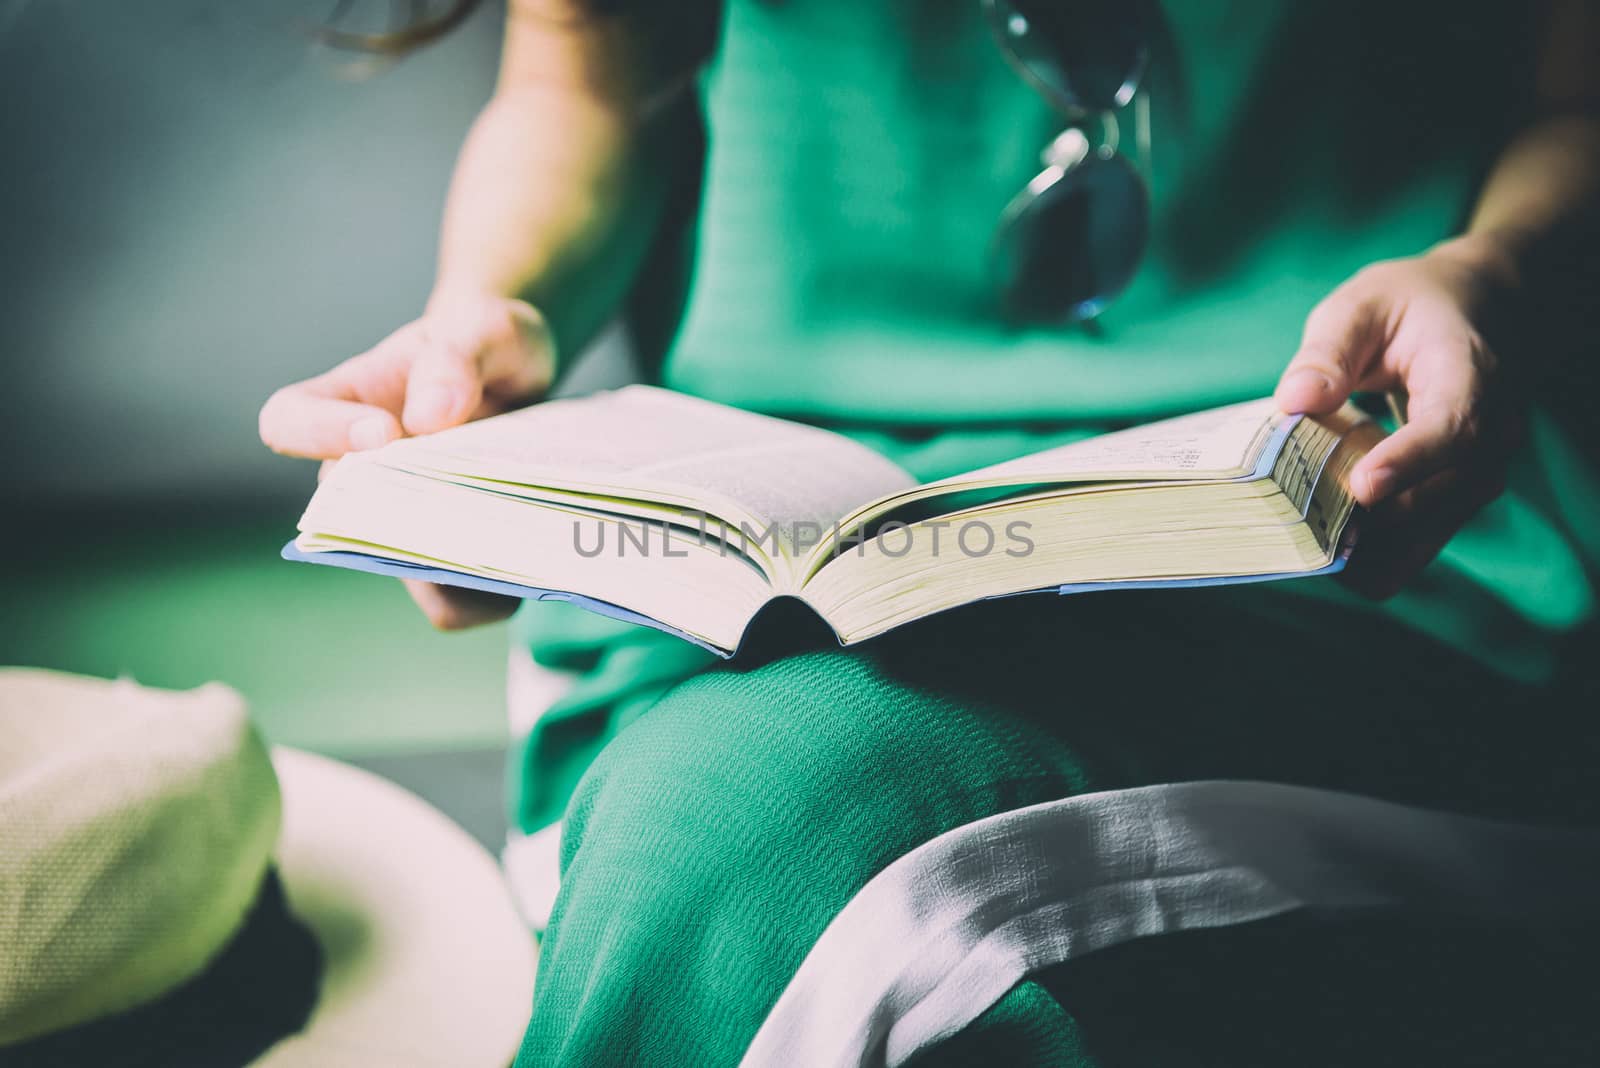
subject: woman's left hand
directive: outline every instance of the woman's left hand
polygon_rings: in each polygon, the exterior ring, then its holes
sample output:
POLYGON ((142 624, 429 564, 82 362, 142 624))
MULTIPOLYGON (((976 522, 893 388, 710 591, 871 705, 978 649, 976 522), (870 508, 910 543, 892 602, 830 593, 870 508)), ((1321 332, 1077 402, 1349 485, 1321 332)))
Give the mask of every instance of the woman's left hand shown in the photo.
POLYGON ((1497 315, 1515 284, 1515 272, 1487 238, 1468 236, 1444 243, 1418 257, 1376 263, 1362 270, 1324 299, 1308 317, 1301 346, 1276 387, 1276 399, 1284 412, 1320 414, 1335 411, 1354 391, 1388 391, 1408 396, 1407 423, 1373 449, 1350 473, 1351 488, 1359 503, 1372 511, 1346 579, 1369 597, 1389 597, 1425 567, 1464 524, 1503 491, 1508 464, 1523 435, 1524 411, 1506 382, 1497 356, 1484 339, 1485 323, 1497 315))

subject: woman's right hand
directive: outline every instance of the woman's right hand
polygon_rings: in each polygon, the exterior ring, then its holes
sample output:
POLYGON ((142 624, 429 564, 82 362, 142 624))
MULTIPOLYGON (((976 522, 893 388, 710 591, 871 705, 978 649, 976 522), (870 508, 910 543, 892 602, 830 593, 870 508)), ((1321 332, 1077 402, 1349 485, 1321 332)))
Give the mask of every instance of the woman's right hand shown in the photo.
MULTIPOLYGON (((349 452, 375 448, 401 437, 430 433, 527 404, 542 396, 552 380, 555 361, 550 331, 542 315, 525 301, 487 296, 435 301, 424 316, 400 328, 373 348, 324 373, 277 390, 260 411, 259 428, 263 442, 280 454, 332 462, 349 452)), ((407 580, 406 587, 434 627, 456 629, 505 618, 516 608, 516 599, 407 580)))

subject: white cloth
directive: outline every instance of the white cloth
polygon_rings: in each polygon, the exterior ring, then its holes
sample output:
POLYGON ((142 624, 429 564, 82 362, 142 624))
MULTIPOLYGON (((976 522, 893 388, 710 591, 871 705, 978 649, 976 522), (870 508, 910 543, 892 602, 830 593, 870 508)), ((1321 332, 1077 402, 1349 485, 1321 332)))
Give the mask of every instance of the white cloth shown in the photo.
MULTIPOLYGON (((501 858, 502 868, 521 916, 534 932, 543 932, 547 925, 560 887, 559 859, 562 823, 558 822, 526 835, 514 830, 508 836, 501 858)), ((523 743, 545 713, 573 687, 576 674, 550 669, 536 662, 528 649, 513 646, 508 657, 507 690, 510 736, 514 745, 523 743)))
POLYGON ((1498 918, 1550 929, 1593 924, 1600 859, 1600 831, 1538 829, 1462 817, 1322 790, 1255 782, 1198 782, 1089 794, 1009 812, 954 829, 902 857, 867 883, 824 931, 771 1011, 742 1061, 744 1067, 896 1065, 967 1025, 1029 973, 1131 939, 1175 931, 1239 924, 1301 908, 1337 909, 1399 905, 1441 913, 1498 918))
POLYGON ((528 835, 510 834, 501 855, 502 868, 521 917, 532 930, 541 933, 547 928, 560 887, 560 847, 564 823, 558 822, 528 835))

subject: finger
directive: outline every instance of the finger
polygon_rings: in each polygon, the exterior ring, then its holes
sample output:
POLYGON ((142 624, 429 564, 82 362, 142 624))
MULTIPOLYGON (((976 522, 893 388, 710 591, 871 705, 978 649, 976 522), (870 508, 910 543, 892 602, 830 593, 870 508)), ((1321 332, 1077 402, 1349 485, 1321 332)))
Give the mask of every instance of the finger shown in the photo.
POLYGON ((1357 549, 1342 579, 1349 586, 1369 598, 1384 599, 1398 592, 1439 555, 1455 533, 1504 490, 1504 469, 1482 470, 1450 469, 1387 501, 1363 524, 1357 549))
MULTIPOLYGON (((548 328, 541 316, 524 302, 499 301, 454 313, 440 313, 430 318, 421 350, 411 368, 401 422, 410 434, 430 433, 462 423, 484 410, 486 403, 529 398, 548 385, 553 364, 548 328)), ((499 403, 490 403, 489 410, 497 409, 499 403)))
POLYGON ((258 427, 262 441, 274 451, 285 455, 315 459, 335 459, 349 452, 378 447, 402 435, 400 423, 393 414, 375 405, 324 395, 305 382, 279 389, 264 405, 259 416, 258 427))
POLYGON ((516 598, 479 591, 437 585, 416 580, 402 580, 408 592, 432 625, 439 630, 452 631, 504 620, 514 614, 520 602, 516 598))
POLYGON ((1306 322, 1300 346, 1280 379, 1274 396, 1280 408, 1287 413, 1327 414, 1335 410, 1356 390, 1365 384, 1381 350, 1386 334, 1386 307, 1381 298, 1347 282, 1311 311, 1306 322))
POLYGON ((1462 341, 1430 345, 1425 354, 1413 362, 1406 382, 1409 388, 1408 422, 1378 444, 1352 470, 1349 482, 1358 502, 1369 508, 1389 497, 1416 486, 1453 466, 1469 464, 1482 439, 1481 378, 1467 342, 1462 341))
POLYGON ((395 331, 371 349, 345 361, 325 373, 281 389, 268 400, 259 417, 261 439, 278 453, 318 459, 336 458, 350 451, 375 448, 403 434, 398 417, 404 396, 406 376, 416 353, 419 331, 414 323, 395 331))
POLYGON ((311 380, 309 385, 324 395, 374 405, 398 417, 404 404, 406 387, 411 367, 424 348, 425 331, 420 321, 414 321, 394 331, 373 347, 341 363, 323 375, 311 380))

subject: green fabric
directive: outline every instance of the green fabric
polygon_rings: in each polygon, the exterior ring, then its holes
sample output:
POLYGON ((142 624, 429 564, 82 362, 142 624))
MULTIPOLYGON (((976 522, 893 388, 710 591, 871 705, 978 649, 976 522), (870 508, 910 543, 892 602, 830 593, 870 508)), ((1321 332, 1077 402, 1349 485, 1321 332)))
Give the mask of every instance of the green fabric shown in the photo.
MULTIPOLYGON (((1572 823, 1600 818, 1591 772, 1600 753, 1600 726, 1537 688, 1506 680, 1441 645, 1342 609, 1244 588, 995 602, 958 611, 851 650, 831 649, 801 610, 767 619, 749 656, 673 687, 603 750, 577 788, 563 839, 564 886, 543 945, 533 1019, 519 1064, 733 1064, 819 933, 864 882, 902 854, 944 830, 1004 810, 1091 790, 1204 778, 1267 778, 1500 817, 1572 823)), ((1364 1019, 1344 1016, 1353 988, 1428 973, 1408 952, 1377 938, 1363 956, 1338 959, 1336 946, 1310 936, 1278 942, 1290 952, 1273 984, 1295 992, 1281 1007, 1318 1026, 1277 1036, 1303 1053, 1275 1063, 1358 1063, 1334 1054, 1372 1040, 1364 1019)), ((1080 1044, 1108 1064, 1175 1062, 1103 1058, 1099 1046, 1121 1042, 1114 1018, 1089 1028, 1081 1019, 1105 1010, 1064 976, 1013 994, 983 1023, 991 1064, 1089 1063, 1058 1058, 1080 1044)), ((1461 1023, 1450 1003, 1427 1002, 1435 1023, 1412 1040, 1440 1055, 1411 1063, 1455 1063, 1461 1023)), ((1265 996, 1252 966, 1271 946, 1238 961, 1189 961, 1197 976, 1265 996)), ((1135 955, 1117 983, 1162 983, 1163 968, 1135 955)), ((1218 997, 1247 1049, 1255 1008, 1218 997)), ((1183 1035, 1154 1021, 1146 1042, 1184 1048, 1183 1035)), ((1464 974, 1483 984, 1485 963, 1473 959, 1464 974)))
MULTIPOLYGON (((1457 24, 1378 6, 1250 2, 1166 5, 1171 39, 1157 45, 1153 68, 1152 247, 1132 289, 1101 319, 1099 330, 1011 331, 993 314, 983 252, 1001 208, 1038 168, 1037 153, 1060 123, 999 57, 974 2, 731 2, 722 48, 707 83, 712 150, 689 319, 663 370, 666 384, 731 403, 813 419, 864 440, 923 478, 935 478, 1060 443, 1110 425, 1269 392, 1313 303, 1366 262, 1419 251, 1452 232, 1518 106, 1520 14, 1511 7, 1457 24)), ((1593 470, 1550 419, 1541 417, 1509 492, 1456 539, 1423 580, 1381 609, 1524 680, 1560 675, 1562 642, 1593 617, 1600 556, 1600 491, 1593 470)), ((555 821, 586 762, 671 679, 710 661, 618 624, 578 618, 574 609, 538 603, 520 614, 516 638, 544 662, 593 672, 512 761, 512 813, 529 831, 555 821)), ((1332 584, 1317 584, 1317 595, 1340 598, 1332 584)))
POLYGON ((1378 259, 1420 252, 1455 229, 1468 207, 1474 180, 1503 135, 1514 104, 1512 6, 1452 27, 1429 15, 1356 4, 1256 2, 1167 4, 1174 47, 1158 51, 1151 75, 1153 247, 1131 289, 1100 319, 1100 330, 1007 330, 994 313, 984 256, 996 221, 1008 201, 1040 169, 1039 152, 1062 123, 1008 67, 992 42, 975 0, 747 2, 729 3, 724 45, 709 83, 710 160, 699 264, 684 333, 666 365, 666 382, 680 389, 756 409, 899 423, 991 422, 1019 418, 1133 418, 1266 394, 1295 347, 1307 310, 1355 270, 1378 259))
MULTIPOLYGON (((1227 774, 1310 783, 1467 808, 1566 810, 1548 799, 1573 785, 1572 753, 1529 737, 1524 707, 1566 729, 1558 709, 1593 703, 1594 578, 1600 571, 1600 488, 1590 463, 1553 420, 1540 415, 1511 485, 1404 594, 1380 606, 1357 601, 1328 579, 1229 593, 1031 598, 917 624, 863 647, 724 666, 674 638, 542 602, 519 613, 514 634, 541 662, 582 672, 581 681, 512 755, 513 823, 529 832, 568 815, 568 870, 541 964, 540 993, 523 1063, 730 1063, 814 936, 861 882, 897 855, 956 823, 1085 788, 1227 774)), ((660 372, 667 385, 730 403, 814 421, 867 442, 923 478, 939 477, 1126 423, 1270 392, 1312 305, 1367 262, 1420 252, 1460 227, 1477 182, 1522 104, 1524 13, 1511 4, 1444 22, 1438 10, 1374 3, 1171 3, 1153 66, 1152 245, 1135 283, 1092 329, 1011 330, 995 314, 983 255, 1001 209, 1031 176, 1059 121, 1003 64, 972 0, 731 0, 720 54, 705 83, 712 149, 689 314, 660 372)), ((1024 1064, 1084 1061, 1074 1005, 1047 985, 1026 983, 974 1027, 1024 1064)))

